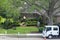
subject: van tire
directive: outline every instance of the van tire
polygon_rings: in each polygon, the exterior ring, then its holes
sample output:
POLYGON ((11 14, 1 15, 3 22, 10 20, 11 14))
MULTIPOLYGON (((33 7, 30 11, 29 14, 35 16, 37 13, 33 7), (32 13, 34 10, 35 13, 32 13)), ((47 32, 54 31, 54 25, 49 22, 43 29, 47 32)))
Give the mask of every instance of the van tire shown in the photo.
POLYGON ((54 36, 50 35, 48 37, 49 39, 53 39, 51 38, 54 36))

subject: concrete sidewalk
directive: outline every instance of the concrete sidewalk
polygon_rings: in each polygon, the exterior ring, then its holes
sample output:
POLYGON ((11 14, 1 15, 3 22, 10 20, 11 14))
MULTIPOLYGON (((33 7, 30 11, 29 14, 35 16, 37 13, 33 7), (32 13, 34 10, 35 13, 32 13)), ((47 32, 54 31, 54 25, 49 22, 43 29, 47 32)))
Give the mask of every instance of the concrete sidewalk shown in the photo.
POLYGON ((42 36, 42 33, 31 33, 29 34, 0 34, 0 36, 5 36, 3 35, 9 36, 13 36, 11 35, 15 36, 13 35, 18 36, 42 36))
POLYGON ((29 34, 0 34, 0 40, 45 40, 41 37, 39 37, 43 35, 40 33, 32 33, 34 34, 31 33, 29 34))

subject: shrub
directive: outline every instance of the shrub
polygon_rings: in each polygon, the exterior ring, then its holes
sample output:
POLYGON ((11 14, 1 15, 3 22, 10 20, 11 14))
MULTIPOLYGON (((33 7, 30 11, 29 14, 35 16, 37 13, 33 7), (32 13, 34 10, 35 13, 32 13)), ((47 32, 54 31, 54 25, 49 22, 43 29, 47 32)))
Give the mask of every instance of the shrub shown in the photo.
POLYGON ((9 20, 7 20, 2 24, 4 29, 8 29, 12 27, 11 26, 12 22, 9 20))
POLYGON ((36 26, 37 25, 37 21, 27 21, 26 24, 28 26, 36 26))
POLYGON ((35 18, 29 18, 31 19, 26 19, 25 25, 26 24, 28 26, 36 26, 37 24, 37 19, 35 18))
POLYGON ((35 18, 30 18, 26 19, 26 21, 37 21, 37 19, 35 18))
POLYGON ((44 27, 39 27, 39 32, 42 33, 44 29, 44 27))

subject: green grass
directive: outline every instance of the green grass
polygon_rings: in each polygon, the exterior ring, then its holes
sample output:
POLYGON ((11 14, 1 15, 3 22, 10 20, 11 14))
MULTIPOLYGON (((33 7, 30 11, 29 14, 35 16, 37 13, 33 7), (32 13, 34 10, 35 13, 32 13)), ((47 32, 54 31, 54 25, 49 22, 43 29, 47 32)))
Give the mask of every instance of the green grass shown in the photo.
POLYGON ((17 34, 19 31, 20 34, 24 34, 33 32, 37 32, 38 30, 38 28, 36 27, 17 27, 16 30, 11 29, 7 30, 3 29, 0 29, 0 35, 2 33, 3 35, 6 30, 8 34, 17 34), (1 30, 2 30, 2 31, 1 32, 1 30))
POLYGON ((0 34, 6 33, 5 32, 6 30, 5 29, 1 29, 0 27, 0 34))

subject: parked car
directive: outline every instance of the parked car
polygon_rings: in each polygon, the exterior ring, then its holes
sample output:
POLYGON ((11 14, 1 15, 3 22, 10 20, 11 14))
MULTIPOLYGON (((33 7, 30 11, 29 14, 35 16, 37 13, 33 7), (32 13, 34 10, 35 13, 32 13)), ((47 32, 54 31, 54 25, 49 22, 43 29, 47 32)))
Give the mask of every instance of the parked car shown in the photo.
POLYGON ((44 30, 43 31, 43 37, 51 38, 60 36, 60 27, 56 25, 46 25, 44 30))

